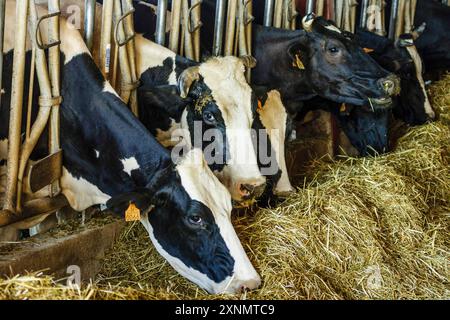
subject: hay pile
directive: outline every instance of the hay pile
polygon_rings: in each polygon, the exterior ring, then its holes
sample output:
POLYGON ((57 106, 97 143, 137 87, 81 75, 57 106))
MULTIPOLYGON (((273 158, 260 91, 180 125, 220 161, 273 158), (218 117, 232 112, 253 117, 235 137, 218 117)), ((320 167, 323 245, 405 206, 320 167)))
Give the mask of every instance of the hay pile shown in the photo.
POLYGON ((348 157, 332 163, 320 161, 311 163, 302 188, 277 208, 260 210, 252 215, 237 217, 233 222, 250 258, 263 278, 262 287, 255 291, 233 296, 211 296, 175 273, 167 263, 157 254, 140 224, 130 225, 105 260, 104 267, 95 283, 86 285, 80 290, 68 289, 47 276, 33 275, 0 281, 0 298, 117 299, 237 298, 256 299, 407 299, 450 298, 450 219, 450 74, 430 88, 433 105, 440 117, 439 121, 412 129, 399 141, 395 152, 375 158, 356 159, 348 157))

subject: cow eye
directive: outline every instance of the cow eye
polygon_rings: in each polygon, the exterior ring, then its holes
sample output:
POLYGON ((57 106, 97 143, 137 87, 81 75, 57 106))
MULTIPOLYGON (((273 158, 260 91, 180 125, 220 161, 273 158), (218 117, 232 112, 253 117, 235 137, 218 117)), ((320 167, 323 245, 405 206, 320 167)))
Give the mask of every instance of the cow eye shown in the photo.
POLYGON ((201 225, 202 221, 202 218, 198 215, 194 215, 196 214, 189 216, 189 218, 188 219, 191 224, 196 225, 201 225))
POLYGON ((216 119, 215 117, 211 112, 207 111, 203 113, 203 118, 205 122, 206 123, 212 125, 216 123, 216 119))
POLYGON ((328 51, 333 54, 335 54, 339 52, 339 49, 336 47, 332 47, 328 48, 328 51))

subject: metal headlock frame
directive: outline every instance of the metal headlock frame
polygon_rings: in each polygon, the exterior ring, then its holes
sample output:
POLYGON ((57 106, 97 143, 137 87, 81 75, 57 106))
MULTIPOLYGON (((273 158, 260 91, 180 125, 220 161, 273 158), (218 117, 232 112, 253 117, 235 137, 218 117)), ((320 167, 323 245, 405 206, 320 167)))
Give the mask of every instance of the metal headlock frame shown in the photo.
MULTIPOLYGON (((59 17, 60 13, 59 0, 48 0, 48 14, 38 18, 36 7, 33 0, 17 0, 16 5, 14 55, 13 65, 11 107, 8 139, 7 178, 4 207, 0 214, 0 226, 4 226, 38 214, 53 212, 66 204, 67 200, 61 195, 58 181, 61 175, 61 153, 59 139, 59 106, 62 101, 60 94, 60 80, 59 17), (48 159, 54 159, 52 168, 54 172, 50 172, 50 177, 39 184, 39 188, 49 185, 51 198, 36 199, 22 204, 22 195, 23 181, 29 158, 47 124, 49 128, 49 156, 40 161, 46 166, 48 159), (24 81, 25 77, 27 25, 31 39, 33 57, 31 65, 32 69, 36 68, 36 72, 40 87, 39 106, 38 114, 32 126, 30 114, 27 115, 27 132, 23 144, 21 139, 24 81), (48 36, 50 43, 43 44, 40 34, 39 27, 44 20, 48 20, 48 36), (45 54, 47 48, 49 52, 49 62, 48 66, 45 54)), ((30 100, 32 99, 33 81, 30 81, 30 100)), ((33 167, 32 165, 28 173, 29 183, 33 167)), ((27 111, 31 113, 31 102, 27 111)), ((34 78, 34 71, 29 75, 34 78)), ((4 29, 2 29, 2 39, 4 29)))
MULTIPOLYGON (((201 52, 200 51, 200 28, 204 25, 201 21, 201 8, 202 0, 180 0, 176 1, 172 1, 171 11, 170 26, 169 41, 168 48, 178 54, 196 61, 200 61, 201 52)), ((158 3, 156 12, 157 16, 155 38, 155 42, 163 46, 166 45, 167 14, 168 4, 168 0, 158 0, 158 3)))
MULTIPOLYGON (((137 74, 135 46, 135 35, 133 23, 133 14, 135 10, 131 0, 104 0, 102 8, 102 19, 100 43, 100 55, 99 60, 100 68, 104 76, 119 93, 123 101, 128 104, 133 113, 138 117, 137 89, 140 84, 137 74)), ((94 27, 95 13, 91 6, 95 5, 95 0, 86 0, 85 26, 89 26, 90 30, 85 30, 85 42, 92 45, 92 35, 94 27)))

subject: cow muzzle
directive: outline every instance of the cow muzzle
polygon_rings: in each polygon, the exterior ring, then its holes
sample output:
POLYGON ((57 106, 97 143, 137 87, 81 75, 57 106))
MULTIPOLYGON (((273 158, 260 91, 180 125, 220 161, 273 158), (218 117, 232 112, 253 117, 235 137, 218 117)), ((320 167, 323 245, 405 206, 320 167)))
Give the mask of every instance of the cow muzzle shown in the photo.
POLYGON ((243 200, 255 199, 259 197, 263 194, 264 191, 266 186, 266 182, 254 182, 252 183, 241 183, 237 185, 238 189, 238 192, 241 196, 243 200))

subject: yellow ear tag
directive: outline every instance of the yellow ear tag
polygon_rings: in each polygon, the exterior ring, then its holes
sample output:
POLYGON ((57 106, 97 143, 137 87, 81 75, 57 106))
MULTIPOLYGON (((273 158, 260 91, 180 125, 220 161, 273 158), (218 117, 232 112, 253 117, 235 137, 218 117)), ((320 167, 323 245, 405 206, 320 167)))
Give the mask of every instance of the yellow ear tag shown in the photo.
POLYGON ((374 51, 374 49, 368 48, 363 48, 363 51, 366 53, 370 53, 374 51))
POLYGON ((346 110, 346 104, 344 103, 342 103, 340 107, 340 112, 345 112, 346 110))
POLYGON ((136 207, 135 204, 131 203, 130 204, 126 211, 125 212, 125 221, 127 222, 140 220, 140 212, 139 208, 136 207))
POLYGON ((297 55, 296 53, 295 57, 295 61, 293 62, 293 66, 299 68, 297 69, 304 70, 305 68, 305 67, 301 60, 298 53, 297 55))

